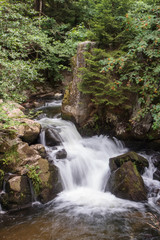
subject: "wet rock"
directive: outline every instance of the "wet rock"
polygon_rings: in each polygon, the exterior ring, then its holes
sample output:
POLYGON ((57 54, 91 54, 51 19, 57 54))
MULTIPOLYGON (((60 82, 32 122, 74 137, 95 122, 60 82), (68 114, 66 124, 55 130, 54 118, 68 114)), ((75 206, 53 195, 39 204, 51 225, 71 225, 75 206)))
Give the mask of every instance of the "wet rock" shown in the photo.
POLYGON ((31 193, 30 188, 29 182, 27 177, 25 176, 16 176, 12 178, 6 183, 6 189, 7 197, 6 202, 7 202, 5 207, 8 209, 10 209, 17 208, 26 204, 27 204, 32 201, 31 193))
POLYGON ((67 151, 66 153, 65 149, 61 149, 63 150, 59 150, 56 154, 56 158, 59 159, 63 159, 67 157, 67 151))
POLYGON ((111 193, 115 195, 117 197, 124 199, 126 199, 139 202, 147 200, 147 195, 143 180, 141 176, 137 170, 134 164, 130 161, 123 163, 121 167, 111 173, 111 175, 108 181, 107 187, 111 193))
POLYGON ((134 163, 137 168, 137 169, 141 175, 142 174, 143 174, 146 166, 147 168, 149 165, 148 160, 143 157, 139 155, 135 152, 131 151, 132 152, 129 152, 125 154, 112 158, 109 159, 109 165, 112 173, 114 171, 123 165, 123 163, 130 161, 134 163))
POLYGON ((19 137, 25 142, 30 143, 28 144, 34 143, 37 139, 40 133, 41 129, 41 125, 38 123, 30 119, 22 119, 24 120, 20 120, 21 124, 18 128, 17 130, 18 130, 19 137))
POLYGON ((57 167, 51 164, 45 159, 42 159, 42 158, 37 161, 36 165, 40 167, 39 168, 40 173, 39 177, 41 181, 40 188, 40 192, 37 196, 38 200, 43 203, 45 203, 53 199, 62 189, 62 187, 60 181, 57 167))
POLYGON ((45 130, 45 134, 46 144, 48 146, 53 146, 60 145, 61 143, 61 138, 59 134, 53 129, 48 128, 48 129, 45 130))
POLYGON ((153 161, 154 166, 160 170, 160 154, 155 154, 157 155, 153 155, 152 159, 152 163, 153 161))
POLYGON ((156 180, 160 181, 160 170, 158 169, 154 172, 153 177, 153 179, 156 180))

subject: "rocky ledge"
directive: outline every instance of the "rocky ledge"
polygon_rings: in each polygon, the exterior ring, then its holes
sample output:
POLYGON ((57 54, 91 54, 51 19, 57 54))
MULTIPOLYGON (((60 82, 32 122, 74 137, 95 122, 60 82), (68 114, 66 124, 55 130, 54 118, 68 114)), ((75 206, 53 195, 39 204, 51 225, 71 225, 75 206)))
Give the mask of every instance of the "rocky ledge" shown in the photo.
POLYGON ((42 203, 46 203, 55 197, 57 193, 61 190, 61 185, 59 181, 58 172, 57 168, 47 160, 44 146, 40 144, 37 144, 37 139, 38 139, 41 128, 40 124, 30 119, 26 118, 24 112, 24 108, 20 105, 12 102, 4 103, 1 100, 0 106, 2 111, 3 116, 0 120, 0 203, 3 210, 14 210, 21 209, 25 207, 30 206, 33 201, 37 200, 42 203))

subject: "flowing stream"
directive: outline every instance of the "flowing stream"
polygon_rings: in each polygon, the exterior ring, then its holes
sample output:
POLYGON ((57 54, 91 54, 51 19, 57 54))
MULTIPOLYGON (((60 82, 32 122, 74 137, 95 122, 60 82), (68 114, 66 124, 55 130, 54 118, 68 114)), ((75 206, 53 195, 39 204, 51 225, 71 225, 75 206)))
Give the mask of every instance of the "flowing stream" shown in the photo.
POLYGON ((144 203, 139 203, 118 198, 109 192, 104 191, 110 174, 109 163, 109 158, 122 154, 129 151, 122 142, 114 138, 112 139, 106 136, 95 136, 88 138, 82 138, 78 132, 74 124, 70 122, 62 120, 58 114, 60 105, 60 101, 53 101, 38 109, 43 111, 38 121, 41 123, 43 130, 40 137, 40 142, 45 145, 50 160, 58 167, 61 180, 63 187, 63 191, 52 201, 43 206, 40 205, 30 212, 23 212, 23 213, 7 217, 1 221, 2 227, 0 228, 2 239, 29 240, 96 240, 109 239, 118 240, 151 240, 156 240, 160 239, 160 226, 159 221, 160 209, 156 202, 160 196, 156 191, 160 188, 160 182, 153 180, 153 174, 156 169, 153 165, 152 161, 153 155, 146 155, 144 151, 140 153, 148 159, 149 163, 149 167, 144 173, 143 178, 146 185, 149 189, 148 202, 144 203), (55 148, 47 146, 46 142, 45 133, 46 128, 54 130, 59 136, 62 142, 59 146, 55 148), (67 153, 67 157, 63 159, 56 159, 56 153, 64 149, 67 153), (50 114, 54 108, 54 115, 50 114), (8 226, 4 226, 7 222, 8 226))

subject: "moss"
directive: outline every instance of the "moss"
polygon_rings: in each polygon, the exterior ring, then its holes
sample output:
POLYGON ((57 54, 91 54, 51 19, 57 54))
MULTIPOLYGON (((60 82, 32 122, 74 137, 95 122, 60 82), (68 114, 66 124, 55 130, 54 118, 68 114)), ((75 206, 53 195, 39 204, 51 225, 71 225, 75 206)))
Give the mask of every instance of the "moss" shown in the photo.
POLYGON ((20 161, 19 155, 17 151, 17 145, 15 145, 11 147, 3 156, 0 161, 1 161, 4 168, 6 169, 10 169, 20 161))
POLYGON ((63 99, 63 105, 69 105, 70 103, 70 95, 72 84, 72 82, 71 82, 68 87, 65 91, 65 93, 63 99))
POLYGON ((1 168, 0 171, 0 189, 2 189, 2 186, 4 178, 4 172, 1 168))

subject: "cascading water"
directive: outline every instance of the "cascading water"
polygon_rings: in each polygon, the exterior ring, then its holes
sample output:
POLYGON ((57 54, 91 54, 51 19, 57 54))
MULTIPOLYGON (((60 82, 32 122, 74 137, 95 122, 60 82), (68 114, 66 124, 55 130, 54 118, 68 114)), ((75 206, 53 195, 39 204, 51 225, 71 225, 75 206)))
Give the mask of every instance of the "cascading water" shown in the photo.
POLYGON ((32 239, 41 240, 76 240, 109 240, 160 240, 159 221, 157 217, 160 212, 158 205, 155 204, 159 196, 157 192, 160 187, 160 182, 153 180, 153 174, 156 169, 152 163, 152 156, 146 156, 144 152, 139 153, 149 159, 149 167, 145 172, 143 176, 144 181, 149 190, 148 203, 138 203, 117 198, 109 192, 105 192, 105 186, 110 173, 109 166, 109 158, 125 153, 128 149, 121 142, 116 139, 111 139, 105 136, 96 136, 89 138, 82 138, 72 123, 60 119, 57 115, 59 111, 60 102, 54 101, 38 109, 43 111, 39 116, 39 121, 42 125, 41 143, 45 145, 49 157, 49 161, 53 161, 59 170, 63 186, 63 190, 55 199, 44 206, 39 205, 36 214, 33 213, 27 217, 21 213, 17 216, 15 215, 9 220, 3 222, 3 218, 0 224, 1 238, 5 240, 28 240, 32 239), (49 146, 46 138, 45 129, 54 130, 60 138, 62 143, 57 146, 49 146), (63 159, 57 159, 57 152, 62 151, 64 148, 67 153, 67 157, 63 159))
MULTIPOLYGON (((141 209, 143 212, 144 205, 141 203, 137 203, 117 198, 109 192, 105 192, 105 187, 110 174, 109 165, 109 158, 122 154, 128 151, 124 146, 121 141, 114 139, 113 140, 106 136, 96 136, 89 138, 82 138, 75 127, 73 123, 56 118, 44 118, 39 121, 44 129, 50 127, 59 134, 62 140, 62 145, 52 151, 49 147, 46 147, 50 156, 50 159, 53 159, 55 165, 58 167, 60 174, 64 190, 54 201, 58 210, 63 209, 70 209, 73 214, 85 213, 89 214, 95 212, 100 212, 104 214, 107 212, 121 211, 125 211, 131 208, 141 209), (59 160, 55 158, 56 152, 63 148, 67 151, 67 158, 59 160)), ((153 183, 153 174, 147 175, 147 172, 153 172, 153 168, 149 168, 144 175, 144 179, 147 185, 152 177, 152 185, 153 183)), ((41 142, 45 145, 45 136, 42 131, 41 138, 41 142)))

